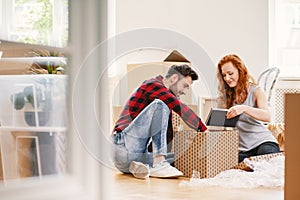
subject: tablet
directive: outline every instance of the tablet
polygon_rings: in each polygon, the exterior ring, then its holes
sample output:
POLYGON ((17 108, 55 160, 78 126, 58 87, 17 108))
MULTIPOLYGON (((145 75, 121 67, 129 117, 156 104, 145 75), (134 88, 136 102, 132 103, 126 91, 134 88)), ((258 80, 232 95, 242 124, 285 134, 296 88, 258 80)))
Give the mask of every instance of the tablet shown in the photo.
POLYGON ((233 118, 229 119, 226 118, 226 114, 228 110, 229 109, 211 108, 210 112, 207 118, 206 123, 207 126, 211 126, 228 127, 236 127, 236 125, 239 119, 239 115, 233 118))

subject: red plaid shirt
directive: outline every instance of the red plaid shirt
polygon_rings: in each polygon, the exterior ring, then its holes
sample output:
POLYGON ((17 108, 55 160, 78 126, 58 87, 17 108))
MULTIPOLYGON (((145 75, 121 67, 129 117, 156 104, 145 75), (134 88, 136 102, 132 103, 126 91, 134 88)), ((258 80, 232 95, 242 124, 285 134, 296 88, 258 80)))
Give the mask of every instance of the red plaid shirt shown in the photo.
MULTIPOLYGON (((170 111, 175 111, 185 121, 187 125, 195 130, 200 131, 205 131, 207 128, 203 123, 199 117, 186 105, 179 100, 168 88, 166 88, 162 82, 163 78, 162 76, 157 76, 156 78, 152 78, 143 82, 142 84, 132 95, 127 102, 116 123, 114 129, 115 132, 120 132, 126 128, 144 108, 148 105, 155 99, 159 99, 163 101, 170 109, 170 111)), ((172 115, 170 114, 167 133, 167 142, 168 144, 172 141, 173 137, 172 119, 172 115)))

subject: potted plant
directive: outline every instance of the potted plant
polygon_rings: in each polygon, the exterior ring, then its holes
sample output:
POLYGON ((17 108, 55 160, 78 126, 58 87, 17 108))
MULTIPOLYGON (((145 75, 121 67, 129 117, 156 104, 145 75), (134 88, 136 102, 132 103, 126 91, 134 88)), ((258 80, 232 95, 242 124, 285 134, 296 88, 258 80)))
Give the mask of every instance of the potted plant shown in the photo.
POLYGON ((66 64, 64 55, 59 52, 55 51, 51 51, 46 49, 32 49, 31 51, 27 53, 27 56, 32 57, 36 59, 28 69, 27 68, 26 74, 63 74, 65 70, 66 64))

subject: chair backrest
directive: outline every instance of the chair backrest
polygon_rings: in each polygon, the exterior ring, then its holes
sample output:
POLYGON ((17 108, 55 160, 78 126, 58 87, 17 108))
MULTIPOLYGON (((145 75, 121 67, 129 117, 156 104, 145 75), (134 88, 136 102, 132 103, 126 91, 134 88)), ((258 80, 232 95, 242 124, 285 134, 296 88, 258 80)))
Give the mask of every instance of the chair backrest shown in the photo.
POLYGON ((258 85, 260 85, 264 90, 266 92, 268 103, 270 106, 270 102, 273 89, 276 82, 277 82, 280 71, 280 69, 276 67, 272 67, 274 68, 269 68, 261 73, 259 77, 258 78, 258 85))

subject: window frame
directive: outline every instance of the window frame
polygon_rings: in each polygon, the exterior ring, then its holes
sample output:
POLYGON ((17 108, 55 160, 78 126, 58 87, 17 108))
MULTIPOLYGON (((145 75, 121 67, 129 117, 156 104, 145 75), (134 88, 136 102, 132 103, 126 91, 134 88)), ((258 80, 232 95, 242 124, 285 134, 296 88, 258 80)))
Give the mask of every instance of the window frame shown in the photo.
MULTIPOLYGON (((295 59, 297 59, 296 57, 291 55, 294 53, 300 52, 300 46, 291 46, 281 47, 278 43, 280 39, 277 38, 283 38, 277 30, 283 28, 279 25, 279 15, 281 7, 288 4, 294 5, 293 4, 300 6, 300 0, 269 0, 269 67, 276 67, 280 68, 281 72, 279 75, 280 79, 300 79, 300 72, 298 72, 300 67, 300 59, 297 64, 293 66, 286 67, 279 63, 285 63, 284 59, 287 60, 287 56, 291 56, 295 59), (283 54, 285 51, 286 56, 280 56, 280 52, 283 54)), ((290 27, 286 30, 291 30, 296 28, 300 34, 300 21, 297 27, 290 27)), ((288 37, 285 38, 288 39, 288 37)))
MULTIPOLYGON (((100 1, 96 0, 91 1, 69 1, 69 7, 70 27, 70 31, 69 43, 67 47, 62 49, 56 48, 66 55, 70 55, 69 60, 70 67, 69 78, 69 105, 68 110, 69 114, 67 136, 68 143, 67 148, 67 174, 48 176, 43 177, 42 179, 30 178, 22 180, 10 180, 0 183, 0 196, 4 199, 10 200, 27 199, 37 200, 50 199, 59 199, 63 198, 67 199, 82 200, 100 199, 104 197, 103 190, 98 188, 105 186, 101 181, 101 177, 105 170, 105 166, 103 166, 95 159, 90 154, 83 146, 77 133, 75 120, 72 113, 77 112, 83 113, 80 119, 84 120, 95 113, 85 112, 84 106, 73 108, 70 96, 72 96, 73 82, 76 77, 76 72, 80 69, 80 65, 83 61, 87 53, 96 45, 107 36, 107 16, 102 14, 103 20, 100 24, 98 20, 100 13, 106 13, 107 5, 107 0, 100 1), (89 20, 94 19, 95 24, 89 20), (83 32, 82 26, 86 28, 83 32), (95 39, 94 34, 97 35, 95 39)), ((83 93, 87 91, 83 87, 78 90, 83 93)), ((85 77, 89 79, 90 74, 86 74, 85 77)), ((93 126, 90 131, 96 130, 93 126)), ((84 101, 84 95, 80 98, 84 101)), ((97 145, 101 146, 101 142, 97 145)))
MULTIPOLYGON (((23 27, 16 22, 14 18, 16 17, 14 13, 15 5, 14 5, 16 0, 0 0, 0 12, 1 10, 0 23, 1 27, 7 27, 0 29, 0 38, 6 38, 5 40, 11 41, 15 40, 14 37, 25 35, 29 35, 38 34, 37 30, 32 30, 30 31, 29 27, 23 26, 24 33, 22 34, 17 30, 23 27)), ((53 0, 53 10, 56 12, 53 15, 52 23, 53 31, 46 34, 50 36, 48 36, 48 46, 58 47, 62 48, 65 44, 63 37, 67 37, 66 35, 60 33, 65 33, 65 24, 60 24, 61 19, 65 22, 67 13, 65 11, 63 6, 64 4, 64 0, 53 0)), ((40 2, 32 3, 28 2, 27 6, 37 4, 40 2)), ((43 44, 33 44, 36 45, 45 45, 43 44)), ((26 5, 22 6, 26 8, 26 5)), ((17 40, 13 42, 18 42, 17 40)), ((67 26, 68 28, 68 23, 67 26)))

